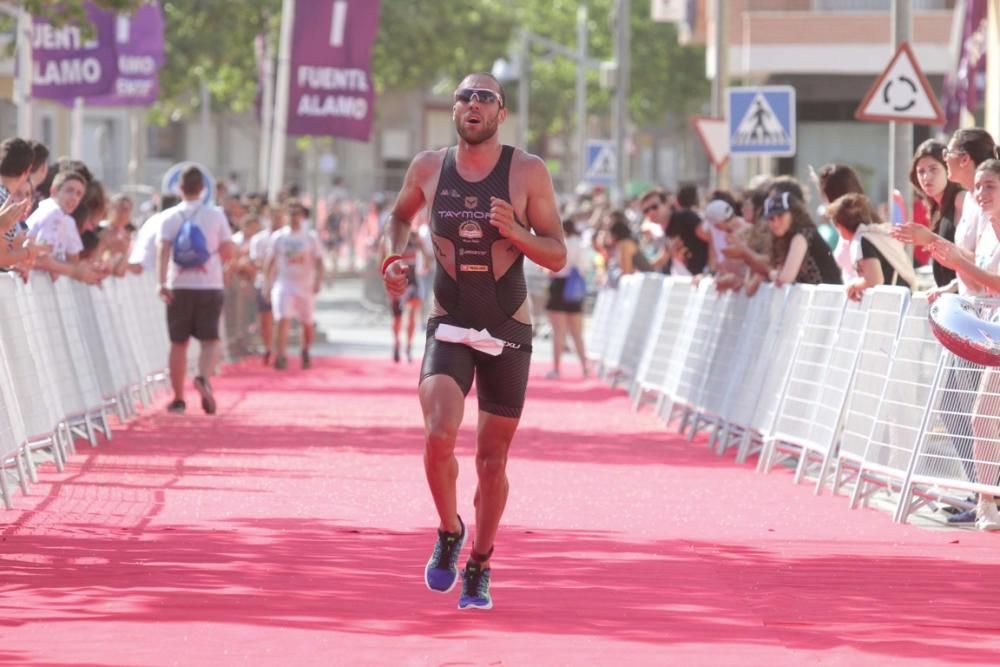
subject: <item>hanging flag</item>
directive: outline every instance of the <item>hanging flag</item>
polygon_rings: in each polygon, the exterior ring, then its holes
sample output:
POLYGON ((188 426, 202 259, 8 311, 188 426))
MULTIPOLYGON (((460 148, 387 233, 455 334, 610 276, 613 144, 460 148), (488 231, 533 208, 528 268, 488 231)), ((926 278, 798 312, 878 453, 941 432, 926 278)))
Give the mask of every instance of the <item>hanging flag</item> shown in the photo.
POLYGON ((164 21, 158 2, 141 5, 132 15, 118 15, 115 20, 115 41, 118 75, 110 94, 86 98, 87 104, 98 106, 151 106, 157 101, 159 94, 158 73, 165 61, 164 50, 164 21))
POLYGON ((39 99, 62 100, 104 94, 111 90, 118 73, 114 44, 115 34, 115 18, 112 13, 101 9, 89 1, 85 6, 86 15, 95 29, 92 38, 85 40, 80 26, 69 24, 57 27, 53 25, 44 17, 33 17, 32 38, 32 96, 39 99))
POLYGON ((296 0, 291 45, 287 135, 336 136, 368 142, 374 116, 375 93, 370 71, 371 49, 377 33, 380 4, 378 0, 296 0))
POLYGON ((987 31, 987 0, 966 0, 962 8, 965 12, 962 22, 963 27, 954 70, 946 73, 944 83, 942 99, 945 115, 944 131, 950 133, 962 126, 962 116, 965 112, 974 113, 985 88, 986 49, 987 31))

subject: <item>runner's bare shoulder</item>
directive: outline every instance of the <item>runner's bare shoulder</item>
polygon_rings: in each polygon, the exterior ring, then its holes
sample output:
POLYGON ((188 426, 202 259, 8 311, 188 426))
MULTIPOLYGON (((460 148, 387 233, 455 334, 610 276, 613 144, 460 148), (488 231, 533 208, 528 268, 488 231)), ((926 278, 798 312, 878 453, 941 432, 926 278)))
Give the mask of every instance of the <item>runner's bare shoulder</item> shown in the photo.
POLYGON ((415 156, 411 163, 409 170, 411 176, 418 182, 424 182, 429 178, 436 178, 441 170, 447 150, 448 149, 439 149, 422 151, 415 156))

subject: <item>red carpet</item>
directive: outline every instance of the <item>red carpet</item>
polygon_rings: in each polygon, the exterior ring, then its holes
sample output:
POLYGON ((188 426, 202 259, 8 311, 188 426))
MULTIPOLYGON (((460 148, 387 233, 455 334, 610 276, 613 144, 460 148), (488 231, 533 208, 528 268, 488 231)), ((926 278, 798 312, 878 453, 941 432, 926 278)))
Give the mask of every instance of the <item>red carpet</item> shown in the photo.
MULTIPOLYGON (((421 581, 436 522, 421 466, 421 423, 415 392, 417 368, 366 360, 322 360, 313 371, 278 373, 246 363, 217 380, 220 416, 145 414, 95 450, 81 448, 63 475, 47 464, 30 497, 15 497, 19 510, 4 513, 0 664, 74 665, 737 665, 1000 664, 999 536, 898 526, 880 511, 849 511, 846 498, 816 497, 780 471, 764 477, 667 432, 648 412, 633 414, 624 395, 597 382, 545 381, 538 367, 510 467, 512 491, 494 562, 493 612, 457 612, 457 594, 430 594, 421 581)), ((475 403, 469 400, 461 448, 461 511, 470 519, 474 480, 471 456, 475 403)))

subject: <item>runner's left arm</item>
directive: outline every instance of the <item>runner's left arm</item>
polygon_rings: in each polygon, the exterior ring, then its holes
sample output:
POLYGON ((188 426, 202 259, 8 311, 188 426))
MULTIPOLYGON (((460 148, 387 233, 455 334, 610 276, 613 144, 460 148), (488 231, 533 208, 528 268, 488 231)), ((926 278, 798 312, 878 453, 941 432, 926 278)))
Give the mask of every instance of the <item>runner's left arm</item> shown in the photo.
POLYGON ((566 264, 566 247, 551 177, 543 161, 535 156, 527 156, 523 163, 525 171, 523 181, 527 191, 527 201, 525 209, 526 225, 517 219, 511 203, 497 198, 491 198, 491 222, 505 238, 510 239, 530 260, 551 271, 560 271, 566 264))

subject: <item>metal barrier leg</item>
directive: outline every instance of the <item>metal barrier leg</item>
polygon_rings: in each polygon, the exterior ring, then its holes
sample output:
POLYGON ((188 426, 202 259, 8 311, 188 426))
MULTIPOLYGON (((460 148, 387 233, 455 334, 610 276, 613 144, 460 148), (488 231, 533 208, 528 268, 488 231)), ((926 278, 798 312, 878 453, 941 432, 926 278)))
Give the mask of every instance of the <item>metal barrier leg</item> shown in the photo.
POLYGON ((834 451, 832 447, 824 454, 819 473, 819 477, 815 489, 815 495, 821 495, 825 485, 830 466, 830 461, 834 451))
POLYGON ((6 467, 0 467, 0 494, 2 494, 2 498, 4 505, 7 510, 13 509, 13 504, 7 476, 7 472, 6 467))
POLYGON ((795 484, 800 484, 803 477, 804 477, 809 458, 809 452, 806 448, 802 448, 796 468, 796 471, 793 479, 795 484))
POLYGON ((18 474, 18 483, 23 495, 28 495, 28 477, 22 457, 24 451, 20 451, 15 454, 15 463, 18 474))
POLYGON ((26 444, 22 447, 29 478, 32 483, 38 483, 37 471, 31 454, 31 447, 26 444))
POLYGON ((687 427, 692 415, 692 410, 686 406, 683 408, 683 412, 680 423, 678 427, 678 433, 681 434, 686 433, 687 427))
POLYGON ((63 440, 63 458, 64 462, 68 460, 69 455, 76 453, 75 440, 75 436, 73 430, 68 421, 61 424, 64 439, 63 440))

